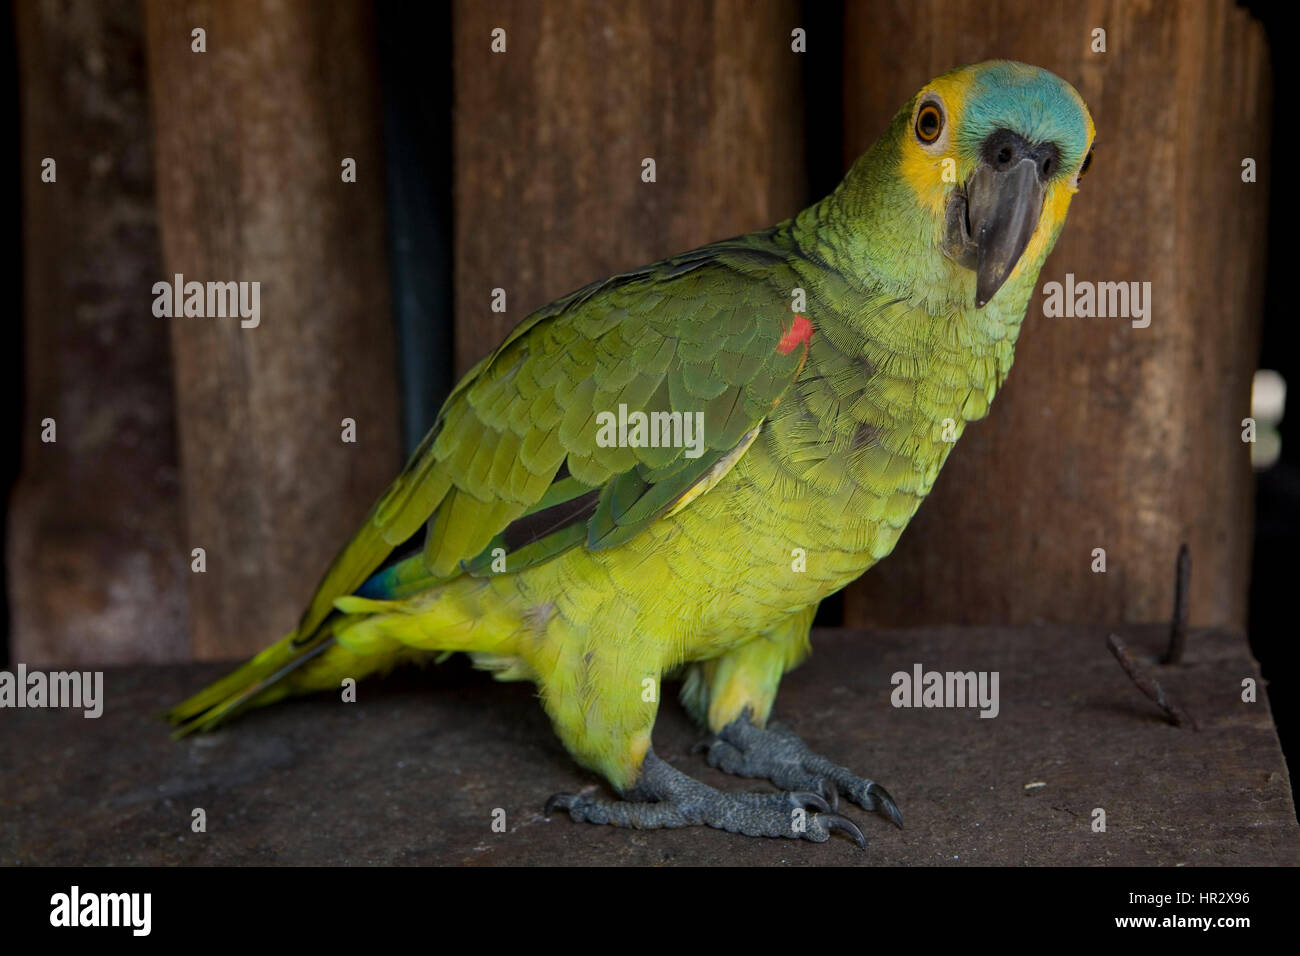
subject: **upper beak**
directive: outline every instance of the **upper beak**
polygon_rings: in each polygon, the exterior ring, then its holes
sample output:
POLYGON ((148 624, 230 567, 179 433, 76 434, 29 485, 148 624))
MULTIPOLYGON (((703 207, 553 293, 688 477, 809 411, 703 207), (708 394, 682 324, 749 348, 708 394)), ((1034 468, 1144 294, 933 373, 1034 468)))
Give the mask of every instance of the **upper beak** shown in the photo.
POLYGON ((954 189, 949 201, 944 248, 951 259, 977 272, 976 307, 983 308, 1000 288, 1017 264, 1035 230, 1042 211, 1046 185, 1041 162, 1029 145, 1019 138, 1011 146, 1004 136, 997 145, 1004 147, 1001 156, 987 156, 980 163, 963 189, 954 189))

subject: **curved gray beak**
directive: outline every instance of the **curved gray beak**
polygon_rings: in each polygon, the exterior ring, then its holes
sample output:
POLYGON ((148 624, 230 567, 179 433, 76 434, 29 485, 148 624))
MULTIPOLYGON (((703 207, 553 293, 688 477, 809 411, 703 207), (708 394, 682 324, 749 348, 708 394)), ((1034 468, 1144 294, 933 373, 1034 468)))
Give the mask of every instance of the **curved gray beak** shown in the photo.
POLYGON ((1015 267, 1033 234, 1041 214, 1045 193, 1045 183, 1040 173, 1041 163, 1028 149, 1010 161, 998 164, 982 161, 963 189, 954 189, 948 203, 944 251, 956 262, 975 271, 977 276, 976 307, 981 309, 991 300, 1015 267))
POLYGON ((982 309, 1000 288, 1019 260, 1033 233, 1041 213, 1045 189, 1037 174, 1037 162, 1027 156, 1007 171, 996 171, 982 163, 968 185, 969 216, 972 234, 978 248, 976 306, 982 309))

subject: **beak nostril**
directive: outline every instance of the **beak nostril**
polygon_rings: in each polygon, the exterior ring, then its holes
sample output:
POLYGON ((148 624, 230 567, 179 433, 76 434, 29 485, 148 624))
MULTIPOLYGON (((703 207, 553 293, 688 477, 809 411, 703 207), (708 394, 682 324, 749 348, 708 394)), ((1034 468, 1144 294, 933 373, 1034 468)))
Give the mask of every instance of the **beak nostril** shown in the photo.
POLYGON ((999 152, 997 156, 997 162, 1001 165, 1005 165, 1010 162, 1013 153, 1009 147, 1003 147, 999 152))

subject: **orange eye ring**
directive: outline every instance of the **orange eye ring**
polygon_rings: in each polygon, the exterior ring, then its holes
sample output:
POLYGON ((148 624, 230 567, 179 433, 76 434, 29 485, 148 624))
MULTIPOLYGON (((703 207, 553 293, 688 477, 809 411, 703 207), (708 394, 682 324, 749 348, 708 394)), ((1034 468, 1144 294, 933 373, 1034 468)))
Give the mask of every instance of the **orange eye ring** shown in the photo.
POLYGON ((927 145, 932 144, 939 138, 944 125, 943 114, 938 105, 934 103, 925 103, 918 112, 915 125, 915 135, 920 142, 927 145))

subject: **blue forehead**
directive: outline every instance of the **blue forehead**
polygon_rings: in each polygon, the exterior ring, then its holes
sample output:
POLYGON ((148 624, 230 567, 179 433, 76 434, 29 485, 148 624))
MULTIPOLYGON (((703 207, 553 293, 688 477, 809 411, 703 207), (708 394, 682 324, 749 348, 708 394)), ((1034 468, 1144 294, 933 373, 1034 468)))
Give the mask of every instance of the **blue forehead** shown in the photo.
POLYGON ((1005 128, 1020 134, 1032 143, 1053 142, 1061 152, 1062 163, 1068 167, 1079 161, 1088 145, 1088 123, 1082 102, 1070 86, 1054 74, 1036 67, 1010 61, 995 61, 974 67, 974 79, 964 102, 959 137, 961 148, 974 152, 988 135, 998 129, 1005 128))

